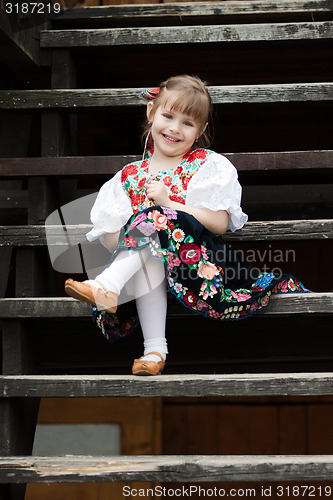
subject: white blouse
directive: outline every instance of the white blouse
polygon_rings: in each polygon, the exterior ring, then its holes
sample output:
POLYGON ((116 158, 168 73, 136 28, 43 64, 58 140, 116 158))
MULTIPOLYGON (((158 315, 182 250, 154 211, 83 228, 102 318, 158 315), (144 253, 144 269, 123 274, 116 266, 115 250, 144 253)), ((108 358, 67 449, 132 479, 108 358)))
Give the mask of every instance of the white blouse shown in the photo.
MULTIPOLYGON (((207 208, 215 211, 224 210, 229 213, 228 229, 234 231, 241 228, 247 222, 248 217, 242 210, 240 205, 242 189, 238 179, 237 171, 233 164, 225 157, 212 151, 207 158, 190 180, 188 184, 186 196, 186 205, 201 208, 207 208)), ((125 192, 121 183, 121 170, 115 176, 103 185, 99 192, 91 212, 91 220, 94 227, 86 236, 89 242, 99 238, 104 245, 104 234, 109 233, 115 233, 121 229, 133 213, 130 199, 125 192)))
POLYGON ((237 171, 233 164, 225 157, 217 153, 213 152, 207 159, 190 181, 187 188, 186 205, 201 208, 207 208, 215 211, 220 210, 226 210, 229 214, 228 229, 233 232, 241 228, 247 222, 248 217, 242 210, 240 204, 241 203, 242 189, 238 179, 237 171))
POLYGON ((98 237, 105 247, 104 235, 108 233, 116 233, 122 228, 133 213, 130 199, 125 192, 121 183, 121 170, 116 175, 102 186, 98 194, 90 215, 93 228, 86 236, 89 241, 95 241, 98 237))

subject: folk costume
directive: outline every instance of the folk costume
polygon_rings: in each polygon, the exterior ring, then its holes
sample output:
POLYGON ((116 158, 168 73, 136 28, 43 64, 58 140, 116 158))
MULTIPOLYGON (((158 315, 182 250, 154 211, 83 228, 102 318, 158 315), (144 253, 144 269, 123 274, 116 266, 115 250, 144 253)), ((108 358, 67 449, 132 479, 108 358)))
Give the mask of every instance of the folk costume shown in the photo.
MULTIPOLYGON (((248 317, 268 306, 271 294, 296 292, 301 293, 309 291, 291 275, 279 275, 272 273, 262 273, 238 257, 236 250, 219 236, 214 234, 188 213, 156 205, 146 197, 146 185, 149 180, 148 166, 153 147, 152 143, 147 149, 144 160, 128 164, 101 188, 90 216, 95 227, 86 235, 90 242, 98 238, 102 241, 105 234, 120 231, 119 243, 111 262, 122 252, 138 252, 147 247, 152 256, 164 264, 166 282, 169 290, 180 303, 207 318, 218 320, 237 320, 248 317)), ((236 169, 227 158, 208 149, 199 148, 188 151, 176 169, 159 171, 157 179, 165 184, 170 199, 188 206, 228 211, 229 217, 228 230, 235 231, 242 228, 248 218, 241 208, 241 190, 236 169)), ((114 315, 94 308, 93 318, 107 339, 112 342, 134 331, 138 325, 138 319, 132 304, 123 303, 114 315)))

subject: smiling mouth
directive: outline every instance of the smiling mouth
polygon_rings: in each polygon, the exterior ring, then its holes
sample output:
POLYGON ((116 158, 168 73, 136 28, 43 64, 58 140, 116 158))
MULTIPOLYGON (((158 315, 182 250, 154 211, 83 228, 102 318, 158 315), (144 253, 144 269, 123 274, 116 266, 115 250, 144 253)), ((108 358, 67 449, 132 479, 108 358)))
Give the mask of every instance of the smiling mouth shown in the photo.
POLYGON ((180 142, 180 139, 174 138, 165 134, 162 134, 164 138, 168 141, 175 143, 180 142))

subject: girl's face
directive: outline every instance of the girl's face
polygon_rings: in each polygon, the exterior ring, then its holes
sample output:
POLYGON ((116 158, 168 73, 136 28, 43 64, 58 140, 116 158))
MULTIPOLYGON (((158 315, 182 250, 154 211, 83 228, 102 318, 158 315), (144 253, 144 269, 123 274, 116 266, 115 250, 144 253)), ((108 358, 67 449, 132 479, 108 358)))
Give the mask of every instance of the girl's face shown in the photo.
MULTIPOLYGON (((200 134, 200 124, 189 115, 170 109, 172 102, 169 98, 165 104, 157 108, 153 117, 151 132, 154 142, 154 151, 158 152, 163 155, 169 157, 183 157, 191 148, 193 144, 198 138, 200 134)), ((149 103, 147 110, 148 119, 154 103, 149 103)))

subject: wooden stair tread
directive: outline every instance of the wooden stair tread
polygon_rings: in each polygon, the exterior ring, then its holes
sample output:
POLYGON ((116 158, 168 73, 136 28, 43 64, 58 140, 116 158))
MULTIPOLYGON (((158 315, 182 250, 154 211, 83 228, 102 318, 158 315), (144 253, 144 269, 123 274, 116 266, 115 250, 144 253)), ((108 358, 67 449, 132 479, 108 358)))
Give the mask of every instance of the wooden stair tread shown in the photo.
MULTIPOLYGON (((15 318, 20 319, 55 318, 74 318, 91 319, 92 309, 90 305, 75 300, 69 297, 39 297, 37 298, 6 298, 0 299, 0 318, 5 319, 11 319, 15 318)), ((281 316, 327 315, 333 314, 333 292, 311 292, 307 293, 294 293, 273 295, 267 308, 256 314, 257 318, 264 316, 272 317, 281 316)), ((169 319, 184 317, 194 317, 199 315, 175 301, 169 308, 168 315, 169 319)))
MULTIPOLYGON (((141 160, 142 155, 120 155, 116 156, 90 156, 44 157, 9 158, 0 158, 0 176, 7 177, 36 176, 73 176, 77 177, 91 175, 111 175, 117 172, 129 162, 141 160)), ((279 172, 290 171, 303 173, 323 171, 328 173, 333 167, 333 150, 318 150, 314 151, 299 151, 265 152, 221 153, 233 163, 239 172, 279 172)))
MULTIPOLYGON (((223 237, 225 241, 239 241, 304 240, 322 239, 327 240, 333 238, 333 219, 319 219, 317 220, 302 220, 268 221, 247 222, 243 228, 233 233, 228 231, 223 237)), ((85 236, 92 228, 92 224, 80 224, 78 225, 66 225, 66 233, 63 225, 52 225, 0 226, 0 246, 43 246, 47 245, 64 246, 68 246, 68 237, 72 246, 81 243, 88 243, 85 236)))
POLYGON ((283 23, 227 25, 213 25, 181 26, 124 28, 48 30, 40 32, 40 42, 41 48, 78 47, 103 47, 108 46, 174 44, 194 43, 255 42, 304 40, 329 39, 333 38, 333 21, 321 21, 319 22, 283 23))
MULTIPOLYGON (((39 90, 18 90, 0 91, 0 109, 41 109, 60 108, 73 109, 99 107, 142 106, 146 104, 140 97, 140 93, 144 88, 119 88, 111 89, 77 89, 39 90)), ((329 101, 333 99, 333 82, 324 82, 322 83, 265 84, 255 85, 246 85, 212 86, 208 87, 214 104, 255 103, 320 101, 329 101)))
POLYGON ((0 396, 5 398, 20 397, 58 397, 62 398, 73 397, 204 397, 212 396, 217 397, 292 396, 318 396, 333 395, 333 373, 291 373, 219 374, 183 374, 169 375, 165 374, 153 377, 142 377, 131 375, 0 375, 0 396))
POLYGON ((252 18, 258 15, 272 15, 291 14, 328 13, 332 12, 330 0, 284 0, 283 3, 264 0, 244 0, 241 2, 237 1, 219 2, 195 2, 152 4, 136 4, 100 6, 78 7, 66 10, 62 12, 61 17, 56 15, 50 17, 60 22, 70 20, 113 19, 145 17, 145 18, 154 17, 200 17, 231 16, 250 15, 252 18))
MULTIPOLYGON (((154 456, 147 455, 141 456, 79 456, 68 455, 64 456, 41 457, 25 456, 0 457, 0 483, 24 483, 61 482, 144 481, 192 483, 197 482, 252 481, 288 481, 331 480, 333 469, 333 455, 227 455, 223 456, 211 455, 194 455, 176 456, 172 455, 154 456)), ((186 485, 177 485, 177 488, 186 489, 186 485)))

